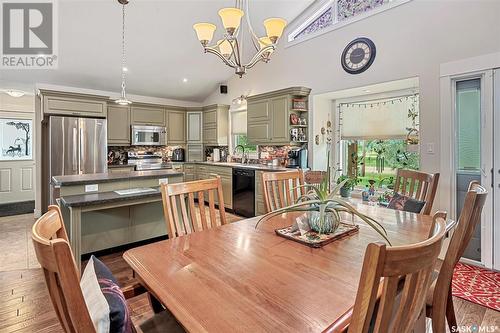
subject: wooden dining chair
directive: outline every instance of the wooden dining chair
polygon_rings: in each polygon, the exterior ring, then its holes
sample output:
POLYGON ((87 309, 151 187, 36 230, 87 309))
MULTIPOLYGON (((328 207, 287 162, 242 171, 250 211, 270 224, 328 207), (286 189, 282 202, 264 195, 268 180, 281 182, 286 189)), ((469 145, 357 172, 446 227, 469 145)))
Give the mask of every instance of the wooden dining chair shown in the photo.
POLYGON ((304 175, 302 169, 296 169, 298 170, 279 172, 265 172, 262 174, 263 190, 265 203, 267 212, 270 212, 294 204, 297 199, 306 192, 304 188, 299 186, 304 185, 304 175))
POLYGON ((366 250, 361 275, 354 307, 324 331, 330 333, 344 332, 353 333, 407 333, 412 332, 416 323, 420 316, 424 316, 423 311, 427 292, 430 286, 434 266, 441 249, 442 241, 446 231, 446 222, 440 213, 434 216, 433 233, 431 237, 421 242, 409 245, 388 247, 381 243, 370 243, 366 250))
MULTIPOLYGON (((73 256, 59 207, 52 205, 44 215, 35 222, 32 229, 32 238, 37 259, 43 270, 46 283, 52 303, 59 321, 65 332, 86 333, 92 333, 96 331, 90 316, 80 285, 80 275, 73 256)), ((139 327, 133 327, 140 332, 147 332, 142 327, 150 327, 163 332, 183 332, 182 328, 168 312, 155 315, 139 327), (163 323, 162 327, 155 326, 159 323, 163 323)), ((147 291, 141 286, 138 284, 121 289, 126 299, 136 296, 147 291)))
POLYGON ((427 317, 432 318, 432 322, 433 332, 445 332, 446 320, 451 332, 457 331, 457 323, 452 298, 451 283, 455 266, 463 254, 474 232, 474 230, 480 223, 482 210, 488 194, 485 188, 481 186, 478 182, 471 182, 466 195, 464 205, 457 223, 452 235, 444 260, 438 260, 437 264, 438 272, 438 277, 432 284, 427 297, 426 311, 427 317))
POLYGON ((311 170, 304 172, 304 183, 310 185, 319 186, 323 180, 327 177, 327 172, 325 171, 314 171, 311 170))
POLYGON ((402 169, 398 169, 395 180, 394 191, 402 195, 404 195, 420 201, 425 201, 425 205, 422 209, 421 214, 430 215, 435 197, 439 179, 439 173, 432 174, 419 171, 402 169))
POLYGON ((220 175, 214 178, 174 184, 162 184, 161 188, 165 220, 167 224, 169 238, 173 238, 194 232, 203 230, 227 224, 226 219, 224 204, 222 185, 220 175), (215 203, 215 198, 216 194, 218 199, 218 204, 219 218, 217 218, 215 203), (210 218, 207 220, 207 212, 205 206, 205 198, 208 197, 208 214, 210 218), (197 194, 198 208, 196 210, 195 200, 195 194, 197 194))

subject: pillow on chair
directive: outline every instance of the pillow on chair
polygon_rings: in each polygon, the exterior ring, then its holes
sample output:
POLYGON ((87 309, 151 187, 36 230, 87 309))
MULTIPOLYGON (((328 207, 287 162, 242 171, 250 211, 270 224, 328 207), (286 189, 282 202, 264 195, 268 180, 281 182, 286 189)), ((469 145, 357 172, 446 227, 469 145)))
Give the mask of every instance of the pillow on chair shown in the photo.
POLYGON ((424 206, 426 202, 414 199, 407 196, 396 193, 394 195, 388 204, 388 208, 410 212, 415 213, 420 213, 424 206))
POLYGON ((109 269, 98 259, 92 255, 84 270, 80 283, 83 296, 95 328, 97 333, 112 333, 116 332, 125 333, 133 332, 133 325, 130 316, 129 310, 124 296, 114 277, 109 269))

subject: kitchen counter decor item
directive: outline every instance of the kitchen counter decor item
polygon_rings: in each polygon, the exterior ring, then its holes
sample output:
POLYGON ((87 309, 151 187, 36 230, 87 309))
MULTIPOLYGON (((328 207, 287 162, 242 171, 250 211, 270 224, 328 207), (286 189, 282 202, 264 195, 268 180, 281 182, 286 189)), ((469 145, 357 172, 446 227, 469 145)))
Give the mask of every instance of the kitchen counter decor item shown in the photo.
MULTIPOLYGON (((307 212, 307 222, 308 226, 319 234, 331 234, 336 232, 343 222, 342 214, 350 214, 352 218, 357 217, 372 228, 391 246, 391 243, 387 236, 387 232, 383 226, 376 220, 360 212, 348 202, 338 196, 340 190, 348 180, 341 181, 332 188, 331 175, 330 159, 328 152, 327 161, 327 175, 319 185, 314 185, 308 184, 300 186, 305 188, 307 192, 296 200, 295 204, 268 213, 260 218, 255 227, 256 229, 260 223, 269 219, 277 215, 289 212, 307 212)), ((296 220, 297 224, 306 222, 296 220)), ((307 228, 302 227, 305 231, 307 228)))
POLYGON ((305 99, 298 99, 296 98, 292 100, 292 109, 298 111, 307 111, 307 100, 305 99))
MULTIPOLYGON (((309 230, 305 231, 298 228, 296 224, 288 227, 277 229, 275 231, 278 236, 315 248, 319 248, 334 241, 355 233, 359 231, 359 226, 342 222, 340 222, 335 230, 330 233, 321 233, 314 230, 309 230)), ((308 219, 304 213, 303 219, 308 219)), ((302 218, 300 217, 296 219, 302 218)))

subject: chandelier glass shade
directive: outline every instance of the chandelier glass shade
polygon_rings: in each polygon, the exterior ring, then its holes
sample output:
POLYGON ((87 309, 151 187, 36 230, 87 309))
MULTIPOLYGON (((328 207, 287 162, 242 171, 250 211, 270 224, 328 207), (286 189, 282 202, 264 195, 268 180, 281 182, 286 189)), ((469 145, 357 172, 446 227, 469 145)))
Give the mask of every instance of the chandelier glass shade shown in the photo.
POLYGON ((218 40, 214 45, 209 45, 213 38, 216 28, 215 24, 207 23, 197 23, 193 25, 196 34, 206 53, 211 53, 216 55, 228 66, 234 69, 236 74, 241 77, 251 68, 261 61, 267 63, 275 49, 278 41, 282 35, 287 23, 283 18, 268 18, 263 23, 267 36, 258 37, 253 30, 249 17, 248 0, 236 0, 236 7, 224 8, 218 11, 225 32, 222 39, 218 40), (243 51, 243 37, 242 20, 245 16, 248 31, 255 53, 247 63, 243 63, 242 57, 243 51), (245 5, 246 15, 243 9, 245 5))

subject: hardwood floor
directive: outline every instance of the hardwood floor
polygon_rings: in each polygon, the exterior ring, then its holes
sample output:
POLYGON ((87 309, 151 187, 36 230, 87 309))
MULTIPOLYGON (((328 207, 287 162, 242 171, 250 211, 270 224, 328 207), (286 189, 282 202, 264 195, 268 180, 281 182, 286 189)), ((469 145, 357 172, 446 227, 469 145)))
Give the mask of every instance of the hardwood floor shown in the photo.
MULTIPOLYGON (((0 332, 63 332, 50 302, 43 276, 35 257, 30 237, 31 227, 34 221, 32 213, 18 216, 0 217, 0 332)), ((500 332, 500 312, 495 311, 454 297, 457 318, 459 325, 470 326, 474 325, 486 327, 497 326, 497 330, 490 330, 484 332, 500 332)), ((122 253, 114 253, 100 258, 111 270, 122 286, 133 281, 132 271, 121 257, 122 253)), ((137 325, 152 316, 152 311, 144 294, 129 300, 133 320, 137 325)), ((239 220, 236 216, 228 214, 228 220, 232 221, 239 220)), ((428 328, 428 332, 432 331, 428 328)))

